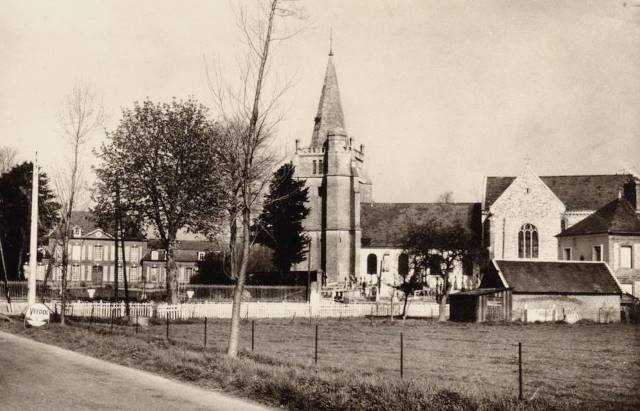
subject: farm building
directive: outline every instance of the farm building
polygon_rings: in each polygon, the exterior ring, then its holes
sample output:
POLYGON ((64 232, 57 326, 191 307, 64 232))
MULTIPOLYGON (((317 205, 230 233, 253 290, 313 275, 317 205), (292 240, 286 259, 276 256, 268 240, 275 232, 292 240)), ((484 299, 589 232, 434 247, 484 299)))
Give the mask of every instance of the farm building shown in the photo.
POLYGON ((573 322, 582 319, 592 320, 598 322, 620 322, 621 292, 619 283, 605 262, 581 262, 571 261, 565 262, 522 260, 493 260, 483 278, 479 290, 457 293, 450 296, 451 319, 457 321, 472 321, 505 320, 530 322, 539 321, 557 321, 562 320, 573 322))

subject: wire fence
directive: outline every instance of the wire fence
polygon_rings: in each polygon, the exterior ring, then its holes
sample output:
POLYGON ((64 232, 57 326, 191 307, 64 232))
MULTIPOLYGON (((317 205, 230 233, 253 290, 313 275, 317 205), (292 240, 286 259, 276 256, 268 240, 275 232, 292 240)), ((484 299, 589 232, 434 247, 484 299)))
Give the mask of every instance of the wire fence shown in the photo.
MULTIPOLYGON (((640 341, 637 326, 622 324, 599 325, 587 324, 570 326, 565 324, 514 325, 443 325, 428 321, 406 321, 375 318, 371 320, 341 319, 265 320, 242 320, 241 345, 244 350, 285 363, 339 370, 347 369, 365 375, 416 380, 428 385, 433 383, 460 392, 518 396, 523 399, 545 397, 593 404, 616 403, 622 407, 640 403, 640 341)), ((151 319, 151 326, 146 326, 134 315, 127 321, 114 315, 105 319, 78 317, 79 325, 148 340, 165 339, 194 348, 225 350, 230 321, 205 317, 186 322, 168 317, 151 319)))

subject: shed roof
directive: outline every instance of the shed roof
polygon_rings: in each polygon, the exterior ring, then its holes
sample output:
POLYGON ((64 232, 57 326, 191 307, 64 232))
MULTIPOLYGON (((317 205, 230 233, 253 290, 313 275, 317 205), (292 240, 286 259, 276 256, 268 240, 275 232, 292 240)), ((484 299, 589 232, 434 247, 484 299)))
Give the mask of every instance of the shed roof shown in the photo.
POLYGON ((402 238, 408 231, 411 225, 436 219, 444 224, 449 224, 453 225, 459 222, 464 226, 475 232, 479 232, 480 226, 480 203, 361 203, 361 213, 362 247, 400 247, 402 238))
POLYGON ((589 216, 557 235, 559 237, 599 234, 603 233, 623 235, 640 235, 640 218, 635 210, 628 201, 623 198, 619 198, 610 202, 589 216))
MULTIPOLYGON (((553 176, 540 176, 541 179, 565 205, 567 211, 586 210, 597 210, 613 199, 617 198, 619 193, 624 189, 624 185, 635 177, 630 174, 612 174, 608 175, 575 175, 553 176)), ((486 179, 484 207, 488 209, 500 196, 516 178, 512 176, 491 176, 486 179)))
POLYGON ((565 262, 553 261, 511 260, 493 260, 493 264, 496 269, 503 287, 511 288, 514 293, 571 294, 621 294, 621 289, 605 262, 587 262, 569 261, 565 262))

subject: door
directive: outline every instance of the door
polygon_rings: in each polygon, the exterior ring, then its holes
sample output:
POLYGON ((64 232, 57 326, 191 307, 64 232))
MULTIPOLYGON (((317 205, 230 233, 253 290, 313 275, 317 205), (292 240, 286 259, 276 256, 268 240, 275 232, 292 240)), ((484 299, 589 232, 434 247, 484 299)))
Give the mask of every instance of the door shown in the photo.
POLYGON ((102 284, 103 280, 103 267, 98 265, 94 265, 92 268, 92 284, 98 284, 98 285, 102 284))

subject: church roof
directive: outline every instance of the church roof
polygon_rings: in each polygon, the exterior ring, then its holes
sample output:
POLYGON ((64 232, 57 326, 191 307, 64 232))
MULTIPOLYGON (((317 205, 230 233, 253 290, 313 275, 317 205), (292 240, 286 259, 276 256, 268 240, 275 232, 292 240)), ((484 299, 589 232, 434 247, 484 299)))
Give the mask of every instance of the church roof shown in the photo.
POLYGON ((634 235, 640 235, 640 219, 635 210, 627 200, 623 198, 619 198, 610 202, 589 216, 557 235, 559 237, 573 236, 606 233, 611 234, 634 235))
POLYGON ((326 140, 327 134, 331 130, 339 128, 343 129, 345 128, 343 111, 340 96, 337 76, 333 60, 333 53, 330 53, 319 103, 314 125, 311 143, 311 147, 322 147, 326 140))
POLYGON ((362 247, 390 247, 395 248, 400 247, 402 238, 407 232, 412 224, 424 222, 435 219, 445 224, 454 224, 459 222, 475 232, 479 232, 481 219, 479 203, 361 203, 360 216, 362 235, 362 247))
POLYGON ((550 261, 516 260, 493 260, 493 266, 482 280, 480 287, 502 287, 511 288, 514 293, 569 294, 622 294, 618 284, 606 264, 602 262, 582 262, 572 261, 568 262, 550 261))
MULTIPOLYGON (((554 176, 540 176, 541 179, 565 205, 567 211, 588 210, 597 210, 613 199, 617 198, 619 193, 623 190, 624 185, 634 177, 630 174, 614 174, 610 175, 576 175, 554 176)), ((485 191, 484 209, 488 209, 510 185, 516 177, 502 177, 487 177, 485 191)))

